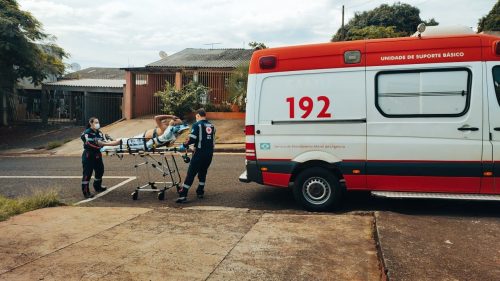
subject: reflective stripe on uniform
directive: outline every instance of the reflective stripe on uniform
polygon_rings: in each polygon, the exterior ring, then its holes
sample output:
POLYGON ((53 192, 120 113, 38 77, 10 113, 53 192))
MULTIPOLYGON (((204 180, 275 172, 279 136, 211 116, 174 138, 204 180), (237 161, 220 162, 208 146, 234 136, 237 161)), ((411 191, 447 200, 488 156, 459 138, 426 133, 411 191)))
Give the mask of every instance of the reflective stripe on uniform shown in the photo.
POLYGON ((94 181, 102 181, 102 179, 99 179, 95 178, 94 181))
POLYGON ((205 182, 199 182, 199 183, 200 186, 204 186, 205 184, 205 182))
POLYGON ((191 187, 189 185, 185 184, 183 184, 183 188, 189 189, 191 187))
POLYGON ((202 135, 202 126, 201 124, 197 125, 199 126, 199 134, 198 145, 197 147, 201 149, 202 135))
POLYGON ((89 184, 89 181, 82 181, 82 184, 89 184))
POLYGON ((197 136, 193 134, 189 134, 189 136, 190 138, 197 139, 197 136))

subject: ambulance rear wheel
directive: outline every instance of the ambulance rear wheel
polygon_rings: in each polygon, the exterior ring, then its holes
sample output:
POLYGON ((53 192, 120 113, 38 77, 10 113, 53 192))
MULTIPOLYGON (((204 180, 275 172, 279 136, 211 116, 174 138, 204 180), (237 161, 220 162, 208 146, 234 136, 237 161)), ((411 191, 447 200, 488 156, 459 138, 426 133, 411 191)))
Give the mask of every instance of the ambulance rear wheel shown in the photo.
POLYGON ((325 211, 339 206, 341 195, 341 185, 337 177, 332 172, 320 167, 306 169, 299 173, 295 181, 293 191, 295 199, 306 209, 310 211, 325 211))

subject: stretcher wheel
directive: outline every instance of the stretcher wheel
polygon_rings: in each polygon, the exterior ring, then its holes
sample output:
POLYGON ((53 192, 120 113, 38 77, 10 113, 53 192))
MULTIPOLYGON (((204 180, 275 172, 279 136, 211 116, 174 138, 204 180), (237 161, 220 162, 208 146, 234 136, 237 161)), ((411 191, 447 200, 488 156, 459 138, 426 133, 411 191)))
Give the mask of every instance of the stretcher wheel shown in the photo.
POLYGON ((160 200, 164 200, 165 198, 165 192, 163 191, 161 192, 159 192, 158 195, 158 199, 160 200))
POLYGON ((132 199, 135 200, 139 199, 138 198, 138 193, 139 192, 135 191, 130 195, 132 195, 132 199))

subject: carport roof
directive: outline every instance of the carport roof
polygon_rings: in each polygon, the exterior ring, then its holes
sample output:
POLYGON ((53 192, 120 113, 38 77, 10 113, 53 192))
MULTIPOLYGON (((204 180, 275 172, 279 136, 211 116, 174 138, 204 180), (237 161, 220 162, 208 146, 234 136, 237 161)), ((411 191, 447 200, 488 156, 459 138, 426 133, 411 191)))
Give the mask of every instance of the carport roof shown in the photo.
POLYGON ((75 87, 83 87, 106 88, 122 88, 126 82, 124 79, 76 79, 74 80, 61 80, 56 82, 44 83, 43 85, 50 86, 54 86, 75 87))
POLYGON ((187 48, 177 53, 152 63, 146 65, 146 68, 235 68, 245 62, 249 61, 254 50, 252 49, 203 49, 187 48))

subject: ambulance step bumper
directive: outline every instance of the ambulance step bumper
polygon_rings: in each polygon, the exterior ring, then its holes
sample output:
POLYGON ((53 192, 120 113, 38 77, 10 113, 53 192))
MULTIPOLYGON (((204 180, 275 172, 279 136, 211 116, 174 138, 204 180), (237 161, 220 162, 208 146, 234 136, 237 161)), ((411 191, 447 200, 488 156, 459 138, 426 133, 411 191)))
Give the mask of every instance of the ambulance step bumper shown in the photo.
POLYGON ((500 201, 500 195, 478 194, 458 194, 436 193, 428 193, 406 192, 399 192, 377 191, 372 191, 371 194, 378 197, 395 198, 415 198, 438 199, 444 199, 467 200, 475 200, 496 201, 500 201))
POLYGON ((249 183, 250 181, 247 176, 247 171, 243 172, 239 177, 239 180, 240 182, 249 183))

